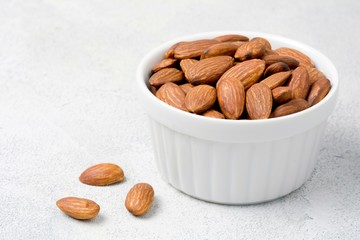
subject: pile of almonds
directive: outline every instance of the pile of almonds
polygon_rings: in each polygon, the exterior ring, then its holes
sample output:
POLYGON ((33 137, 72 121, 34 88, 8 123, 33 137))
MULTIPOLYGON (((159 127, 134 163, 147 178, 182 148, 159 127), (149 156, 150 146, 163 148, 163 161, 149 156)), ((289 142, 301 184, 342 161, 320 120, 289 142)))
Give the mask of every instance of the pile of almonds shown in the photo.
MULTIPOLYGON (((102 163, 93 166, 85 170, 79 177, 80 182, 88 185, 97 186, 105 186, 121 182, 123 181, 125 177, 122 168, 115 164, 111 163, 102 163)), ((76 219, 83 220, 91 219, 97 216, 100 210, 100 206, 95 202, 89 199, 74 197, 66 197, 57 201, 56 203, 60 210, 66 214, 76 219)), ((129 191, 125 200, 125 206, 129 212, 136 216, 144 215, 151 207, 154 197, 154 191, 151 185, 147 183, 136 183, 129 191)))
POLYGON ((177 43, 168 49, 163 60, 153 66, 151 75, 149 79, 150 90, 161 100, 170 105, 181 110, 209 117, 232 119, 264 119, 284 116, 304 110, 320 102, 327 94, 331 87, 331 83, 321 71, 317 69, 311 59, 303 53, 295 49, 284 47, 272 49, 270 42, 266 38, 258 37, 250 39, 244 35, 230 34, 208 39, 203 39, 177 43))

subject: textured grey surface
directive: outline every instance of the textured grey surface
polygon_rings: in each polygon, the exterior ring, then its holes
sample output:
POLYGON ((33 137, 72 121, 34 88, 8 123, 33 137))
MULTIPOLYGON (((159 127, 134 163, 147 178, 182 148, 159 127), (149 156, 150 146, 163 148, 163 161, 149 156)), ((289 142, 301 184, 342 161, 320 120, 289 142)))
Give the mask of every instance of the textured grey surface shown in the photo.
POLYGON ((0 2, 0 239, 360 239, 360 122, 359 92, 360 60, 359 39, 360 5, 358 1, 227 1, 139 1, 80 1, 45 0, 23 1, 14 0, 0 2), (300 189, 285 197, 272 202, 250 206, 225 206, 203 202, 189 197, 170 187, 159 178, 154 162, 146 115, 137 100, 134 85, 136 66, 145 53, 165 41, 184 35, 214 30, 248 30, 278 34, 301 41, 319 50, 329 57, 338 68, 341 84, 338 103, 329 121, 316 168, 310 180, 300 189), (84 169, 99 162, 115 162, 122 166, 127 177, 126 182, 108 187, 92 187, 81 184, 77 178, 84 169), (135 218, 124 209, 124 199, 129 188, 140 180, 152 183, 156 193, 155 205, 145 217, 135 218), (61 213, 55 205, 57 199, 70 195, 91 198, 101 205, 100 215, 92 221, 77 221, 61 213))

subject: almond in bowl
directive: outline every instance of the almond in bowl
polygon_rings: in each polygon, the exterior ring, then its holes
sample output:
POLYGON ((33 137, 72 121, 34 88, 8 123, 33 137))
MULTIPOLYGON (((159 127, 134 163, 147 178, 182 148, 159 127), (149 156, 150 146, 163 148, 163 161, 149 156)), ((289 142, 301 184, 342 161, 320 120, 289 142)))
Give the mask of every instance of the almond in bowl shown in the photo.
POLYGON ((137 78, 139 98, 149 116, 156 163, 163 179, 179 190, 194 197, 215 203, 232 204, 247 204, 268 201, 285 195, 300 187, 308 178, 313 171, 326 122, 335 105, 338 89, 338 77, 336 69, 329 59, 316 50, 302 43, 282 37, 269 34, 250 32, 211 32, 180 38, 162 45, 145 56, 137 69, 137 78), (153 69, 166 59, 173 64, 169 67, 165 65, 160 72, 170 68, 176 69, 177 77, 160 77, 153 69))

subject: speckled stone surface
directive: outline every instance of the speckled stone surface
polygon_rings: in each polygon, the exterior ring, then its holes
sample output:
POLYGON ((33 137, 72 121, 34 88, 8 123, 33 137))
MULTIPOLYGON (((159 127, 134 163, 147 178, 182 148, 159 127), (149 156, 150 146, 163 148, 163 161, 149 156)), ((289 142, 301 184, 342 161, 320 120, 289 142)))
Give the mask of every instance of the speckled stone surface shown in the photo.
POLYGON ((360 83, 359 39, 360 5, 358 1, 279 1, 190 1, 144 1, 44 0, 24 1, 15 0, 0 2, 0 239, 295 239, 359 239, 360 233, 360 83), (302 187, 288 196, 268 203, 246 206, 224 206, 196 200, 172 188, 159 177, 154 160, 146 116, 137 99, 134 81, 137 64, 146 53, 158 45, 173 38, 195 33, 219 30, 247 30, 278 34, 301 41, 319 50, 330 58, 338 68, 341 83, 338 104, 330 117, 315 170, 310 180, 302 187), (123 183, 105 187, 92 187, 80 183, 77 178, 85 168, 100 162, 114 162, 123 167, 127 178, 123 183), (156 195, 153 207, 147 215, 137 218, 128 213, 124 206, 125 195, 132 185, 141 181, 152 183, 156 195), (88 197, 101 205, 100 216, 90 221, 78 221, 64 215, 55 205, 57 200, 66 196, 88 197))

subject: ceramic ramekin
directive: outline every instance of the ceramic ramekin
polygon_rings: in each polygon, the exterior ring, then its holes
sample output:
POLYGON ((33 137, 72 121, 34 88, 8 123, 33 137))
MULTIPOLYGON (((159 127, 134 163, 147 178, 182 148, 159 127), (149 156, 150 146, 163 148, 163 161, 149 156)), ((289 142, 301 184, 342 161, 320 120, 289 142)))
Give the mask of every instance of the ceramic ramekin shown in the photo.
POLYGON ((140 101, 149 116, 154 151, 157 168, 162 178, 178 190, 196 198, 216 203, 229 204, 252 204, 272 200, 288 194, 301 186, 310 177, 315 165, 327 119, 333 110, 336 102, 338 90, 338 75, 336 69, 330 60, 318 51, 302 43, 286 38, 265 33, 228 31, 226 32, 209 32, 176 39, 163 44, 146 55, 141 62, 137 70, 137 89, 140 101), (277 118, 261 120, 230 120, 218 119, 200 116, 182 111, 170 106, 156 98, 148 89, 147 83, 153 65, 161 60, 167 49, 176 42, 214 37, 230 33, 245 35, 249 37, 263 37, 269 40, 273 48, 284 47, 289 47, 297 49, 308 55, 319 69, 328 77, 332 85, 330 92, 321 102, 310 108, 295 114, 277 118))

